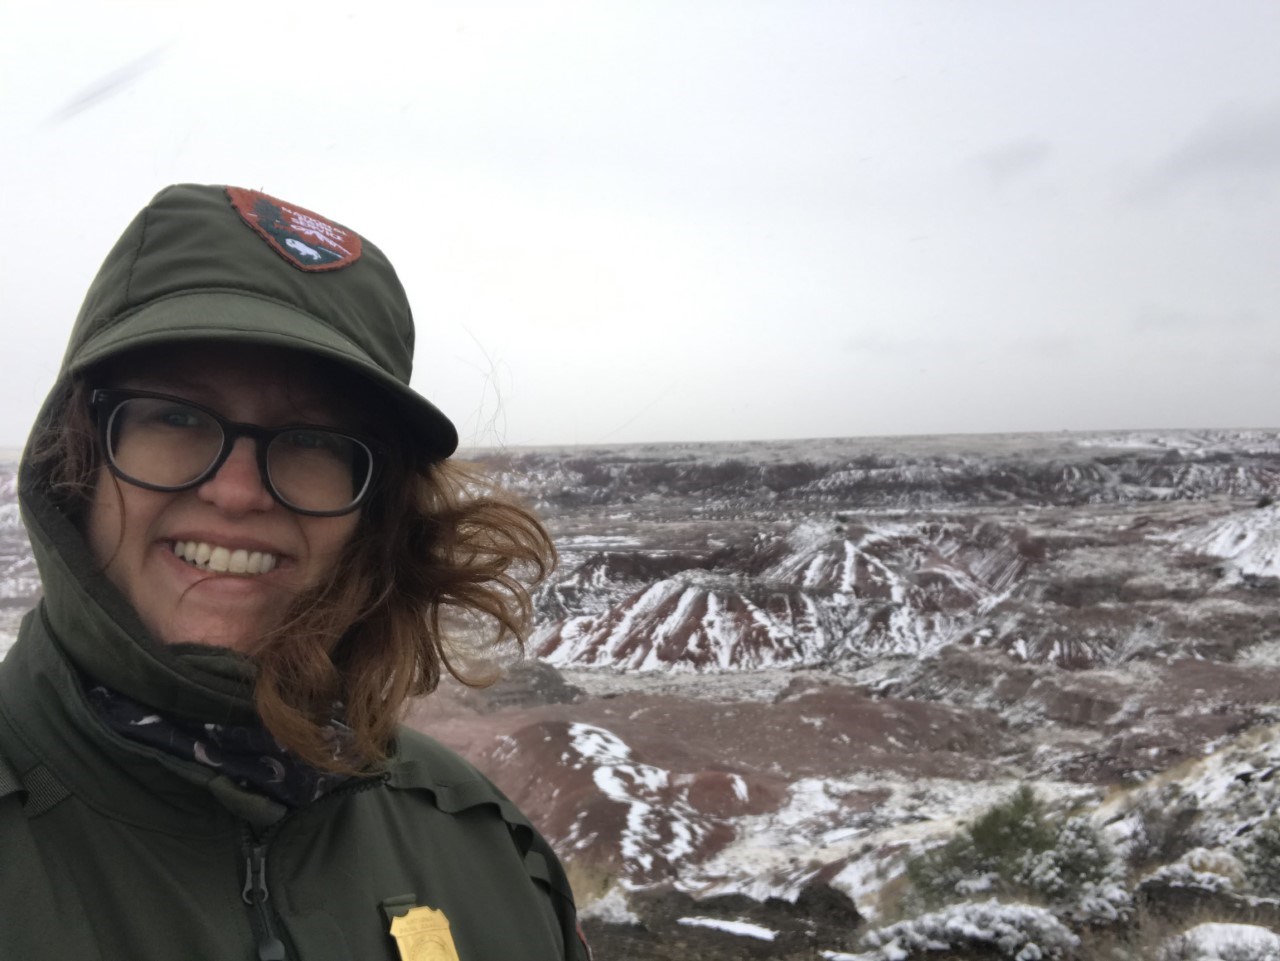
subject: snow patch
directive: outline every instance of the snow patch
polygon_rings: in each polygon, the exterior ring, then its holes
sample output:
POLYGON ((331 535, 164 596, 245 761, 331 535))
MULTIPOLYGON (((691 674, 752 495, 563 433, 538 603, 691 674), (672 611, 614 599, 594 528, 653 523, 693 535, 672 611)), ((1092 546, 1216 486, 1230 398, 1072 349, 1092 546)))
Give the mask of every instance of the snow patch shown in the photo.
POLYGON ((613 886, 606 894, 582 908, 578 912, 579 917, 596 919, 605 923, 623 925, 641 924, 640 917, 631 910, 625 893, 619 886, 613 886))
MULTIPOLYGON (((569 726, 571 756, 568 763, 575 770, 590 768, 593 781, 603 795, 626 809, 624 826, 618 843, 629 881, 644 881, 669 874, 674 866, 692 858, 711 830, 710 822, 693 808, 674 785, 671 773, 665 769, 635 761, 629 746, 611 731, 590 724, 576 723, 569 726)), ((577 822, 563 843, 571 850, 585 849, 596 842, 595 834, 580 835, 577 822)))
POLYGON ((1080 944, 1079 938, 1047 909, 1025 905, 1000 903, 993 899, 982 903, 957 904, 938 911, 870 932, 864 938, 865 944, 879 950, 863 957, 886 961, 899 961, 921 951, 941 951, 968 944, 992 945, 1003 957, 1018 961, 1040 961, 1062 957, 1074 951, 1080 944))
POLYGON ((776 938, 777 932, 764 927, 740 920, 733 921, 704 917, 681 917, 677 922, 682 925, 707 928, 721 931, 739 936, 744 936, 766 941, 772 941, 776 938))
POLYGON ((1258 577, 1280 577, 1280 504, 1267 507, 1238 512, 1165 538, 1183 549, 1229 560, 1239 575, 1258 577))
POLYGON ((1157 956, 1158 961, 1274 961, 1280 957, 1280 935, 1260 926, 1247 924, 1205 923, 1193 927, 1165 943, 1157 956))
MULTIPOLYGON (((740 893, 761 901, 773 896, 793 902, 814 875, 814 865, 846 863, 830 884, 852 899, 863 917, 875 917, 874 892, 904 870, 906 860, 950 838, 963 821, 1007 798, 1022 781, 970 782, 936 778, 908 778, 877 772, 843 778, 803 778, 793 784, 784 803, 772 813, 740 818, 735 823, 737 837, 729 846, 683 875, 679 887, 703 895, 740 893)), ((1074 802, 1096 798, 1096 789, 1054 782, 1033 782, 1040 796, 1074 802)))

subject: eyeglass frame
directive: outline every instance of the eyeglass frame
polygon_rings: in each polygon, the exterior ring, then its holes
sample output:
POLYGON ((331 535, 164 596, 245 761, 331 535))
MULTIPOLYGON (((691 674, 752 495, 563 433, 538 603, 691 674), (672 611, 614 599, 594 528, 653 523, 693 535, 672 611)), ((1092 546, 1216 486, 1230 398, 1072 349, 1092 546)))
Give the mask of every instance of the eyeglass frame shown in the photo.
POLYGON ((229 458, 239 437, 249 437, 253 442, 262 485, 277 503, 294 513, 306 516, 323 517, 343 516, 357 510, 366 499, 373 487, 382 450, 377 444, 357 437, 344 431, 316 424, 292 424, 269 428, 250 423, 233 421, 207 407, 183 397, 158 392, 120 388, 96 388, 91 390, 89 404, 97 426, 107 465, 114 476, 137 487, 163 493, 175 493, 196 488, 211 479, 229 458), (159 485, 143 481, 126 474, 115 462, 110 436, 111 424, 120 406, 130 399, 153 399, 177 403, 203 413, 219 426, 222 433, 222 448, 209 466, 194 479, 175 486, 159 485), (365 482, 350 504, 338 510, 320 511, 300 508, 287 501, 276 488, 268 468, 267 449, 277 436, 295 430, 319 430, 339 436, 363 448, 368 455, 369 469, 365 482))

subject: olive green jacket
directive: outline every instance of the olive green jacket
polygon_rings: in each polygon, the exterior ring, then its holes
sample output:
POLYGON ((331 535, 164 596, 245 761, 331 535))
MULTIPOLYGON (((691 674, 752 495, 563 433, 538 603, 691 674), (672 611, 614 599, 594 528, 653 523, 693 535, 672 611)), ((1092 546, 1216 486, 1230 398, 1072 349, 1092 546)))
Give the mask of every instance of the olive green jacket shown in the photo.
POLYGON ((46 594, 0 667, 0 958, 4 961, 274 961, 445 961, 450 940, 460 961, 584 961, 587 951, 576 934, 573 899, 559 864, 541 837, 501 793, 461 759, 426 737, 402 730, 383 776, 353 781, 311 804, 290 811, 204 767, 121 738, 98 720, 83 691, 87 676, 162 712, 209 721, 242 722, 252 717, 249 668, 242 659, 197 648, 166 647, 149 638, 132 609, 95 570, 80 535, 43 494, 40 482, 23 468, 19 494, 46 594), (402 926, 426 926, 415 937, 402 926))

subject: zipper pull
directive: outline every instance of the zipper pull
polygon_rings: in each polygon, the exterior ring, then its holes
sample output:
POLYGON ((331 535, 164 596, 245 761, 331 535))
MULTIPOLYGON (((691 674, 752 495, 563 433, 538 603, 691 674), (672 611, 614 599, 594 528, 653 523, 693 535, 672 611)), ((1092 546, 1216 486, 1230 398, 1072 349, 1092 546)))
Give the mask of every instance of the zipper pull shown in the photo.
POLYGON ((266 862, 265 845, 252 847, 246 860, 246 876, 242 897, 245 902, 258 908, 266 930, 258 945, 258 961, 287 961, 284 945, 275 935, 272 929, 270 916, 265 905, 270 896, 266 881, 266 862))
POLYGON ((266 883, 266 858, 264 845, 252 848, 246 860, 246 877, 242 895, 243 900, 248 904, 253 905, 267 901, 269 897, 269 893, 266 883))

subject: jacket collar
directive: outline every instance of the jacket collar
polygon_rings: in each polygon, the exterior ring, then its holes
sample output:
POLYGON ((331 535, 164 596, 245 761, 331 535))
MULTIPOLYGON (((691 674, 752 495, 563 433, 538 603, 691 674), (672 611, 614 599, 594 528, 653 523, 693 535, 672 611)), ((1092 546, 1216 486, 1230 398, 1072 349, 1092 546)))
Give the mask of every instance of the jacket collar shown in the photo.
POLYGON ((235 821, 229 815, 253 821, 249 809, 235 810, 213 791, 217 773, 131 744, 108 730, 94 715, 85 697, 81 678, 50 637, 44 602, 23 620, 19 636, 0 667, 0 748, 24 782, 39 768, 70 793, 112 819, 141 827, 187 836, 215 836, 236 831, 235 821))

